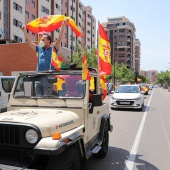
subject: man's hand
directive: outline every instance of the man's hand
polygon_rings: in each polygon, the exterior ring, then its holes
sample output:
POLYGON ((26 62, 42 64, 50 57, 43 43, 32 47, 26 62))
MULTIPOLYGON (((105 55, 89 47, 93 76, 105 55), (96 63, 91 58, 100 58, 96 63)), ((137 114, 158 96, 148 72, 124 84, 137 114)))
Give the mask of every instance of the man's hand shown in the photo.
POLYGON ((26 32, 26 26, 24 24, 21 28, 23 32, 26 32))

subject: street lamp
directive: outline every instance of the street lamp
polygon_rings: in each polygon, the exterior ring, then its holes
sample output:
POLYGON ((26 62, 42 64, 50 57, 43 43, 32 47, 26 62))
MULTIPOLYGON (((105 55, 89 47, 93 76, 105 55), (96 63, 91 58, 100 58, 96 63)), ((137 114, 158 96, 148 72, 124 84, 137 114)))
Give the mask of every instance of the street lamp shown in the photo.
POLYGON ((116 72, 115 67, 115 58, 114 61, 114 89, 115 87, 115 77, 116 75, 115 70, 116 72))

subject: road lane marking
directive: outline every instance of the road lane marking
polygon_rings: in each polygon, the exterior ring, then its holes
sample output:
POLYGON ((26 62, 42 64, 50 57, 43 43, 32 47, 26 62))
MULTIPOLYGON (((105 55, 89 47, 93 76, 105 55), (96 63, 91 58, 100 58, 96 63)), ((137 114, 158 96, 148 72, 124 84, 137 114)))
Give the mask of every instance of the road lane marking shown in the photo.
POLYGON ((124 170, 132 170, 133 168, 133 167, 135 160, 138 148, 142 134, 145 123, 146 117, 147 117, 147 113, 149 109, 149 107, 153 93, 153 92, 152 90, 151 96, 148 103, 146 109, 145 107, 145 111, 141 122, 135 139, 133 145, 131 149, 130 154, 127 161, 126 161, 124 170))

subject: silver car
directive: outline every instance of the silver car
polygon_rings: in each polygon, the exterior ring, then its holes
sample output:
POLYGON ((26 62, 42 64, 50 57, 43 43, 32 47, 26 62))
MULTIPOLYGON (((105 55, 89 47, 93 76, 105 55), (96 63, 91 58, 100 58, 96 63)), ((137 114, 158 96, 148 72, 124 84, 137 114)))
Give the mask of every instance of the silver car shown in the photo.
POLYGON ((129 84, 125 85, 119 85, 118 87, 113 94, 110 100, 110 107, 111 109, 126 108, 134 108, 140 110, 144 107, 144 92, 140 90, 140 89, 139 85, 134 85, 129 84))

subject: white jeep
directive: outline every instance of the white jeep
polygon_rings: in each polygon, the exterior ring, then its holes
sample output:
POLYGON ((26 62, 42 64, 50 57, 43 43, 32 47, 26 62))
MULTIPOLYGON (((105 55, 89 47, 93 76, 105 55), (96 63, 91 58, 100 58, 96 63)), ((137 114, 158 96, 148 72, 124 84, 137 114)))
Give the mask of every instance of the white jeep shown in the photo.
POLYGON ((0 116, 0 169, 29 169, 66 170, 70 169, 75 170, 79 170, 85 168, 85 162, 93 155, 102 158, 106 156, 108 148, 109 135, 109 131, 112 131, 112 126, 110 123, 109 104, 102 102, 102 95, 99 88, 100 84, 98 71, 94 69, 90 69, 91 81, 87 80, 82 80, 82 70, 78 69, 70 70, 66 70, 43 72, 33 72, 21 73, 15 80, 9 101, 7 112, 1 113, 0 116), (42 95, 36 94, 37 90, 37 82, 41 84, 42 95), (43 88, 49 88, 47 94, 43 88), (46 80, 43 83, 42 80, 46 80))

